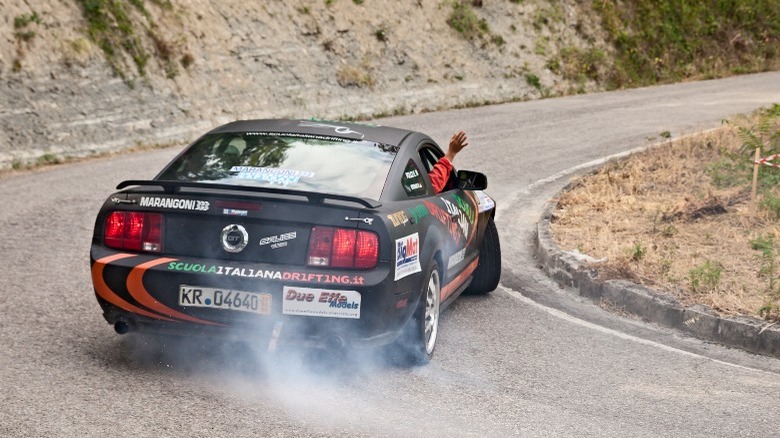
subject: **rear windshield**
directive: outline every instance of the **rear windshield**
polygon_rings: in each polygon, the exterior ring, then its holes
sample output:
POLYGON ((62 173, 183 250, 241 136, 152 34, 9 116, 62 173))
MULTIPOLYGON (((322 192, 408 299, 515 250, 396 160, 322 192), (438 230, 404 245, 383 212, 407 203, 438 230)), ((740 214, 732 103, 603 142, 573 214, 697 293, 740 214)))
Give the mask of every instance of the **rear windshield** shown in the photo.
POLYGON ((156 179, 208 182, 265 187, 278 187, 296 190, 341 194, 378 199, 391 164, 397 152, 397 147, 374 142, 350 140, 301 134, 247 132, 213 134, 205 135, 178 157, 159 175, 156 179))

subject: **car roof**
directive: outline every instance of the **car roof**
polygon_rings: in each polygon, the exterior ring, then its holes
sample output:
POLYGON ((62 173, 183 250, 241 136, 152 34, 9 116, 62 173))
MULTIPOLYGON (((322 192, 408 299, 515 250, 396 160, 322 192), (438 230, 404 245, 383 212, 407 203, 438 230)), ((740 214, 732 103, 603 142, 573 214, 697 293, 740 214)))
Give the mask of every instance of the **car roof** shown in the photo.
POLYGON ((291 133, 327 137, 334 137, 355 140, 364 140, 399 146, 407 136, 417 132, 404 129, 361 123, 323 120, 317 119, 262 119, 258 120, 240 120, 223 125, 212 130, 209 134, 220 133, 243 132, 268 132, 291 133))

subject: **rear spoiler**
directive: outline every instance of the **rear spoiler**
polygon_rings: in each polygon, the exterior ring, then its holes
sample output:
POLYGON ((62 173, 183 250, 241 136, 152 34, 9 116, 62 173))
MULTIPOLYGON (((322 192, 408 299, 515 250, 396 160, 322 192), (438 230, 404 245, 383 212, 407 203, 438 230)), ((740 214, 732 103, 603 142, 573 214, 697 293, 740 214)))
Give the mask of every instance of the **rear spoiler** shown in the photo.
POLYGON ((192 188, 234 191, 250 192, 258 194, 273 194, 299 196, 306 197, 310 202, 321 203, 326 199, 358 203, 368 208, 375 209, 383 205, 375 200, 367 198, 353 196, 286 189, 273 187, 259 187, 189 181, 155 180, 127 180, 118 184, 116 188, 119 190, 131 186, 157 186, 161 187, 168 193, 177 193, 182 188, 192 188))

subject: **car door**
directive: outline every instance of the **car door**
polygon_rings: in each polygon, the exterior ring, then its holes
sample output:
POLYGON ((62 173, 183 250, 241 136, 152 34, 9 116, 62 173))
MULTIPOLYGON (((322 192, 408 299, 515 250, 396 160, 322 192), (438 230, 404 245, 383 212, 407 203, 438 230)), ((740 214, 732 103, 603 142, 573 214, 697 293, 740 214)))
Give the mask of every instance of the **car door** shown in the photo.
MULTIPOLYGON (((473 193, 459 189, 457 185, 457 179, 454 169, 442 192, 429 197, 428 208, 432 215, 440 219, 447 229, 450 244, 445 246, 443 261, 446 272, 445 281, 449 283, 476 261, 478 253, 477 239, 478 221, 478 213, 477 202, 473 193)), ((443 155, 439 149, 431 144, 423 143, 419 150, 421 160, 426 171, 430 172, 434 165, 443 155)))

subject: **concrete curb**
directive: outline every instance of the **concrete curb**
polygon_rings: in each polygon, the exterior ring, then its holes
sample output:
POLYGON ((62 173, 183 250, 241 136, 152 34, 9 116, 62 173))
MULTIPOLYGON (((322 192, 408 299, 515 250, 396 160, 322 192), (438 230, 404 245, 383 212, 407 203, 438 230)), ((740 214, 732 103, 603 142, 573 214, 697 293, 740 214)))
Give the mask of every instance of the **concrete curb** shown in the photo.
MULTIPOLYGON (((780 358, 780 324, 772 325, 756 318, 746 317, 723 318, 706 306, 700 305, 685 307, 674 297, 662 294, 640 285, 624 280, 599 280, 597 270, 588 266, 572 254, 562 251, 554 242, 550 226, 553 212, 558 203, 555 199, 546 203, 542 216, 537 225, 535 254, 540 265, 547 275, 561 284, 578 289, 580 295, 588 298, 595 302, 605 302, 614 307, 652 322, 675 329, 701 339, 763 355, 780 358)), ((569 190, 568 185, 563 191, 569 190)))

